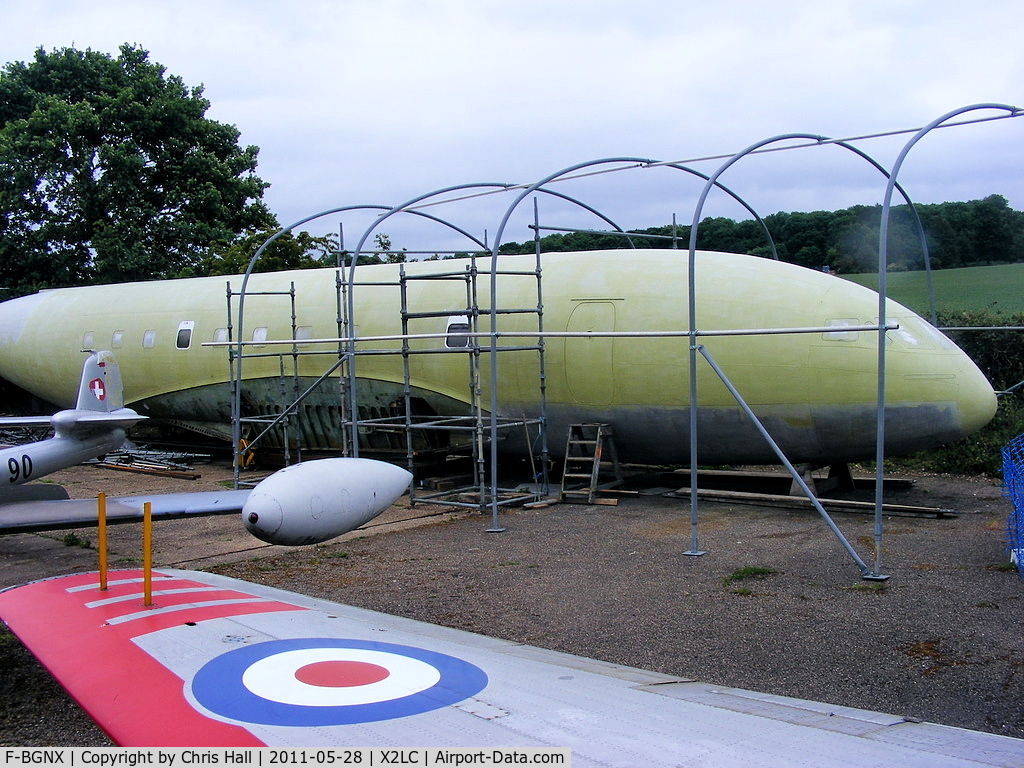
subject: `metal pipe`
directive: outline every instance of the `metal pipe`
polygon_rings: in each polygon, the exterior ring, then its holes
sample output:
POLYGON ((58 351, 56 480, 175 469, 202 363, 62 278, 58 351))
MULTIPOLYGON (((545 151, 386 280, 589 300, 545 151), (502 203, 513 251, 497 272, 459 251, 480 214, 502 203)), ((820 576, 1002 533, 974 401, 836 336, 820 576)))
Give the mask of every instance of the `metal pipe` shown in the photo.
POLYGON ((107 545, 107 530, 106 495, 103 491, 97 495, 97 542, 98 558, 99 588, 102 592, 107 589, 108 556, 107 545))
MULTIPOLYGON (((899 323, 892 322, 882 326, 874 324, 737 329, 703 330, 615 331, 528 331, 460 332, 460 337, 473 338, 652 338, 713 337, 830 333, 869 332, 883 330, 899 330, 899 323)), ((360 343, 411 340, 443 339, 448 337, 448 333, 429 333, 425 334, 402 334, 367 336, 348 338, 324 338, 301 340, 263 340, 256 342, 244 342, 242 346, 254 346, 330 344, 342 341, 353 341, 360 343)), ((234 346, 233 342, 204 342, 202 346, 234 346)), ((397 350, 380 350, 385 353, 397 354, 397 350)), ((965 328, 964 330, 982 330, 978 328, 965 328)), ((371 350, 362 350, 363 355, 371 350)), ((446 353, 450 350, 437 350, 446 353)), ((462 350, 453 350, 456 354, 462 350)))
MULTIPOLYGON (((783 465, 822 518, 858 566, 863 574, 869 574, 871 570, 852 546, 825 510, 800 473, 789 460, 732 383, 707 351, 703 345, 696 348, 711 367, 783 465)), ((691 471, 696 462, 691 461, 691 471)))
MULTIPOLYGON (((1014 116, 1021 112, 1015 107, 1003 104, 986 103, 968 106, 946 113, 919 130, 906 144, 900 152, 889 176, 882 207, 879 235, 878 293, 878 319, 880 327, 885 325, 886 313, 887 242, 892 195, 903 163, 913 146, 931 131, 952 118, 970 111, 982 109, 996 109, 1008 111, 1014 116)), ((874 535, 876 558, 874 575, 880 572, 882 525, 885 420, 884 416, 885 402, 885 333, 881 333, 878 340, 878 368, 876 469, 874 535)))
POLYGON ((143 543, 142 541, 144 596, 144 605, 148 607, 152 605, 152 502, 145 502, 143 506, 143 543))
MULTIPOLYGON (((885 170, 864 153, 842 140, 833 140, 819 135, 794 133, 782 135, 763 140, 730 157, 709 177, 695 207, 690 234, 688 268, 688 303, 691 339, 689 356, 690 368, 690 463, 691 541, 691 553, 697 554, 698 495, 697 480, 697 377, 695 369, 697 360, 697 348, 696 339, 700 334, 697 329, 696 306, 696 246, 699 223, 705 201, 720 175, 740 159, 750 154, 767 151, 766 147, 777 142, 804 139, 811 141, 816 145, 833 143, 850 150, 866 159, 885 174, 885 170)), ((884 309, 884 274, 880 268, 879 283, 880 287, 879 314, 877 328, 879 332, 878 355, 878 380, 879 402, 876 424, 878 455, 882 455, 884 440, 884 367, 886 321, 884 309)), ((880 512, 876 512, 876 554, 880 556, 880 512)), ((888 175, 887 206, 895 184, 895 172, 888 175)), ((877 484, 880 498, 882 484, 880 475, 877 484)), ((883 224, 887 216, 887 207, 883 211, 883 224)), ((881 461, 879 457, 877 471, 881 474, 881 461)), ((878 573, 878 560, 876 559, 876 578, 878 573)))

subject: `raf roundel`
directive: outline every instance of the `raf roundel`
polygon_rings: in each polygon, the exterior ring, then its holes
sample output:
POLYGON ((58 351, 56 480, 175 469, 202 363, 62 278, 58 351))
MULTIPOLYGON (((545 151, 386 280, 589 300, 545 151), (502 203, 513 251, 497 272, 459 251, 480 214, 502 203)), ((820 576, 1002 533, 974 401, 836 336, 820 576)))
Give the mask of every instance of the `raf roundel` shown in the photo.
POLYGON ((234 722, 303 727, 355 724, 404 717, 448 706, 478 693, 487 685, 487 675, 474 665, 452 656, 404 645, 334 638, 314 638, 270 641, 236 649, 210 660, 197 673, 191 683, 191 699, 202 709, 217 718, 234 722))

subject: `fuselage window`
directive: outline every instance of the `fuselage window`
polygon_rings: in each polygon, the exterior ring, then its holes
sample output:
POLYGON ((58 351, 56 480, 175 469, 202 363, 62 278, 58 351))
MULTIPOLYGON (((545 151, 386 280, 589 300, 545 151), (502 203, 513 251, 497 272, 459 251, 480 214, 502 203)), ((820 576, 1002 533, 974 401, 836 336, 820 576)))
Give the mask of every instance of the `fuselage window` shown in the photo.
POLYGON ((191 333, 196 327, 196 321, 182 321, 178 325, 178 334, 174 340, 174 346, 180 349, 187 349, 191 344, 191 333))
POLYGON ((184 350, 190 347, 194 325, 194 321, 182 321, 179 325, 176 338, 176 348, 184 350))
POLYGON ((120 330, 113 332, 111 336, 111 347, 114 349, 118 349, 123 346, 124 336, 124 331, 120 330))
POLYGON ((916 347, 921 346, 921 340, 916 337, 911 331, 904 327, 900 327, 893 331, 889 332, 886 338, 893 337, 897 338, 906 345, 912 347, 916 347))
POLYGON ((267 340, 268 336, 268 327, 258 327, 254 328, 252 336, 252 341, 258 344, 267 340))
POLYGON ((82 349, 87 350, 94 350, 94 332, 86 332, 83 336, 82 349))
POLYGON ((229 339, 228 328, 217 328, 214 332, 213 337, 213 341, 219 343, 228 341, 229 339))
POLYGON ((313 330, 312 326, 297 326, 295 333, 295 340, 308 340, 313 338, 313 330))
POLYGON ((155 347, 157 330, 146 330, 143 335, 143 348, 148 349, 155 347))
POLYGON ((446 332, 445 346, 448 348, 465 348, 469 346, 469 338, 470 326, 469 319, 466 315, 449 316, 446 332))
POLYGON ((860 334, 856 331, 843 330, 844 328, 861 324, 856 318, 845 318, 843 319, 832 319, 827 322, 828 326, 836 328, 838 330, 826 332, 822 334, 824 340, 843 341, 857 341, 860 334))

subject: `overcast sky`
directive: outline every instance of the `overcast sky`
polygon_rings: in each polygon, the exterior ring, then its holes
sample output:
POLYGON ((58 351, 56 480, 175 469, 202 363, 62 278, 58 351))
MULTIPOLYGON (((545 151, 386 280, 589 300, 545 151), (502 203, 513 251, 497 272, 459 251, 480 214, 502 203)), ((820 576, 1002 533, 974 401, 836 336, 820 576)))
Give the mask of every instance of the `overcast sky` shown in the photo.
MULTIPOLYGON (((615 156, 679 162, 732 153, 780 134, 805 133, 841 138, 918 128, 953 110, 978 103, 1024 104, 1023 5, 1017 0, 851 0, 786 0, 313 0, 1 0, 0 62, 30 60, 36 47, 91 49, 116 54, 120 43, 136 43, 189 86, 204 85, 211 118, 237 126, 243 143, 260 147, 258 175, 270 185, 264 198, 283 226, 329 208, 358 204, 393 205, 443 187, 480 182, 529 183, 572 165, 615 156)), ((1005 195, 1015 208, 1024 208, 1024 117, 935 131, 911 151, 898 178, 915 201, 925 203, 1005 195)), ((881 202, 886 180, 853 154, 835 147, 815 147, 743 159, 720 179, 762 215, 782 210, 818 210, 881 202)), ((663 168, 614 173, 559 185, 556 190, 596 207, 626 229, 690 221, 704 182, 688 174, 663 168)), ((506 193, 433 211, 475 234, 492 236, 514 195, 506 193)), ((435 227, 407 221, 383 224, 398 248, 466 247, 435 227)), ((549 196, 540 203, 542 224, 595 228, 597 219, 549 196)), ((857 146, 889 169, 910 135, 860 142, 857 146)), ((726 196, 712 194, 703 213, 744 219, 746 212, 726 196)), ((345 223, 346 246, 353 248, 367 222, 352 216, 345 223)), ((529 238, 517 213, 502 240, 529 238)), ((336 218, 305 226, 316 234, 337 229, 336 218)), ((714 173, 722 160, 691 164, 703 173, 714 173)))

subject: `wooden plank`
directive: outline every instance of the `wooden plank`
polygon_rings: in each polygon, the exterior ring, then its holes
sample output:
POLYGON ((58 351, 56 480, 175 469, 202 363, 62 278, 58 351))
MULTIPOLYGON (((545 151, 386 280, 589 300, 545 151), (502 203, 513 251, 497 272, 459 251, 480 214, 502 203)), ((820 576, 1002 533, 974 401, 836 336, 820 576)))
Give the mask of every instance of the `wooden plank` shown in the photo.
MULTIPOLYGON (((805 497, 798 496, 698 489, 698 497, 710 500, 754 504, 768 504, 798 508, 813 508, 811 501, 805 497)), ((891 515, 924 516, 940 518, 957 516, 957 511, 942 508, 895 504, 883 504, 883 513, 891 515)), ((870 513, 876 508, 874 502, 819 498, 819 502, 827 509, 855 512, 870 513)), ((689 497, 690 491, 688 487, 683 487, 668 495, 680 497, 689 497)))

